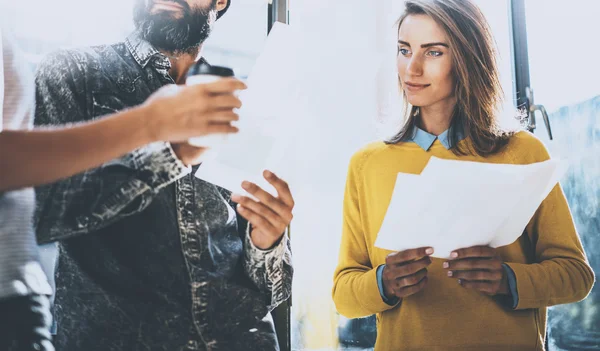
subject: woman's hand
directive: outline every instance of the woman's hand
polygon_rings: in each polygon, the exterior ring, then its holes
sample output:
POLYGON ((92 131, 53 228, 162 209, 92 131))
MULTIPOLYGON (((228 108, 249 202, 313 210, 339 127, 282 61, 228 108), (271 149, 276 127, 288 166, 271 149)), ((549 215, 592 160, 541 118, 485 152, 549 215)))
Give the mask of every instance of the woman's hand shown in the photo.
POLYGON ((489 295, 508 294, 509 290, 506 274, 503 265, 503 261, 494 248, 487 246, 476 246, 457 250, 451 253, 451 260, 443 263, 443 267, 447 270, 447 274, 449 278, 458 279, 458 283, 465 288, 477 290, 489 295))
POLYGON ((430 256, 433 252, 433 248, 425 248, 412 249, 399 252, 388 255, 386 259, 386 264, 383 270, 383 279, 384 291, 386 298, 391 299, 395 297, 402 298, 412 295, 422 290, 427 285, 427 268, 432 262, 430 256))

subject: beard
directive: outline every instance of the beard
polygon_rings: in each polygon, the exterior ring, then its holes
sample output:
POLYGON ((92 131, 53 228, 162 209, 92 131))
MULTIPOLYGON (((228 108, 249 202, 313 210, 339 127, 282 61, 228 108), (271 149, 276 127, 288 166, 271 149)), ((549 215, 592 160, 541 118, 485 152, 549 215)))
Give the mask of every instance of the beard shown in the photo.
POLYGON ((154 0, 136 0, 134 11, 134 23, 136 28, 140 33, 142 38, 158 49, 173 53, 188 53, 193 51, 199 47, 209 36, 217 16, 216 5, 217 0, 213 0, 211 4, 205 8, 191 8, 185 0, 167 0, 182 6, 182 16, 179 18, 174 17, 169 11, 163 11, 155 13, 151 12, 154 5, 154 0))

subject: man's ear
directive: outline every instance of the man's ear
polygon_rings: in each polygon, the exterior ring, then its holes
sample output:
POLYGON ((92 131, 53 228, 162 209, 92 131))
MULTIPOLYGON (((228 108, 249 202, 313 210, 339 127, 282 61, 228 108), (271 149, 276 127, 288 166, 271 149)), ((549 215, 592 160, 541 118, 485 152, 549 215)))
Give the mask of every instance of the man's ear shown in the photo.
POLYGON ((219 12, 226 8, 227 8, 229 1, 230 0, 217 0, 216 9, 219 12))

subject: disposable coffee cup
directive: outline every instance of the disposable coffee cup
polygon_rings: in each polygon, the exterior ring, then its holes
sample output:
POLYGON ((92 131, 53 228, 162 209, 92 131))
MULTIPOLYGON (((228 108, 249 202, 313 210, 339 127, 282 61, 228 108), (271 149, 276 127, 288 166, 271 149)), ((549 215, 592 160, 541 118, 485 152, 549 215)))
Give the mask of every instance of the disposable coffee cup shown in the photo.
MULTIPOLYGON (((231 68, 220 66, 209 65, 202 62, 197 62, 188 72, 186 80, 186 85, 206 84, 218 81, 218 80, 234 76, 234 72, 231 68)), ((213 134, 209 135, 189 138, 188 143, 194 146, 198 147, 215 148, 227 141, 228 134, 213 134)))

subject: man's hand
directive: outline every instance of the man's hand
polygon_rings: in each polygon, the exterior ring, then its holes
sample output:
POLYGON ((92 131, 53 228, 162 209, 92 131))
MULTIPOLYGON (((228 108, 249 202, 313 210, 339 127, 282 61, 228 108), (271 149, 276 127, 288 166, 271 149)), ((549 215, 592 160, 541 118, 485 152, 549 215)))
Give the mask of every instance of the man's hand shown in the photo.
POLYGON ((427 268, 432 262, 429 256, 433 253, 433 249, 428 247, 413 249, 403 251, 388 255, 386 258, 386 264, 383 270, 383 282, 386 298, 391 299, 395 297, 402 298, 412 295, 422 290, 427 283, 427 268))
POLYGON ((255 184, 250 182, 245 182, 241 185, 246 191, 256 197, 257 201, 245 196, 237 195, 232 195, 232 200, 238 204, 237 209, 241 216, 247 220, 252 226, 251 239, 254 245, 263 250, 269 249, 279 242, 285 232, 293 217, 292 211, 294 206, 294 200, 287 183, 269 171, 264 171, 263 175, 268 182, 276 188, 278 194, 278 198, 273 196, 255 184))
POLYGON ((233 78, 228 78, 212 83, 189 86, 173 85, 164 86, 152 95, 148 99, 141 107, 144 112, 144 125, 152 141, 186 142, 188 138, 220 133, 234 133, 238 130, 230 123, 238 120, 239 116, 233 110, 241 107, 241 102, 233 93, 246 88, 245 83, 233 78))
POLYGON ((233 78, 229 78, 212 83, 189 86, 169 85, 158 90, 141 107, 144 111, 144 122, 152 141, 170 141, 177 157, 186 165, 194 165, 200 163, 200 158, 206 149, 190 145, 187 141, 189 138, 214 134, 226 134, 237 133, 238 129, 230 123, 239 120, 239 115, 233 110, 241 107, 241 102, 233 93, 246 88, 245 83, 233 78))
POLYGON ((508 284, 506 275, 502 265, 503 261, 497 253, 495 249, 488 246, 477 246, 458 250, 451 253, 451 260, 443 263, 443 267, 447 270, 448 277, 458 279, 459 284, 466 288, 477 290, 489 295, 508 294, 508 284))
POLYGON ((206 148, 193 146, 186 142, 187 143, 171 143, 173 150, 180 161, 187 166, 191 165, 195 165, 200 163, 201 157, 207 149, 206 148))

